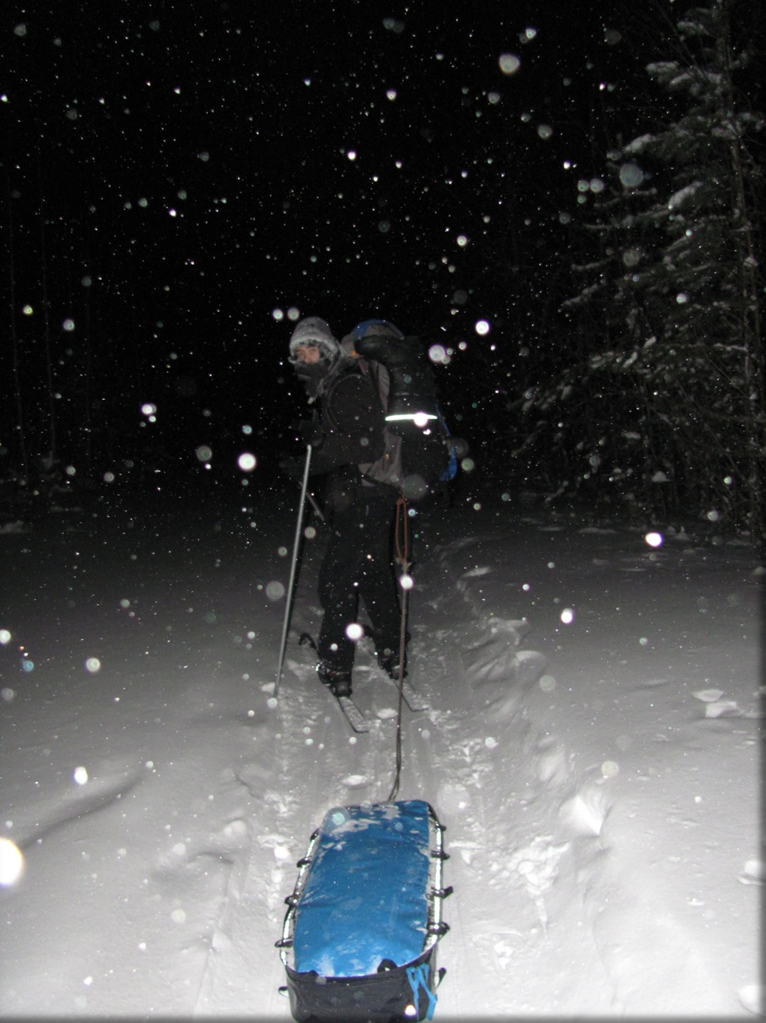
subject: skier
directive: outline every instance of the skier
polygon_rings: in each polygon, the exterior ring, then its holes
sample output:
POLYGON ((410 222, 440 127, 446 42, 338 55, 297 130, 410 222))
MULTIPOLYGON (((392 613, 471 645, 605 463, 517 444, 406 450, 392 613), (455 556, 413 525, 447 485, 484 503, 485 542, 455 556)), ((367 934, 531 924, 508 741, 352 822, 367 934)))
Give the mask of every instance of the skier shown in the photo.
POLYGON ((296 325, 289 343, 290 361, 314 408, 313 419, 300 424, 301 437, 312 446, 311 473, 327 475, 325 505, 331 533, 319 578, 319 598, 324 613, 317 645, 320 659, 316 669, 320 679, 337 696, 351 696, 357 620, 360 597, 370 619, 378 663, 394 680, 399 678, 400 609, 392 555, 392 536, 400 483, 395 449, 387 450, 383 407, 377 386, 352 350, 355 341, 365 329, 401 333, 390 324, 364 323, 339 343, 323 318, 307 317, 296 325))

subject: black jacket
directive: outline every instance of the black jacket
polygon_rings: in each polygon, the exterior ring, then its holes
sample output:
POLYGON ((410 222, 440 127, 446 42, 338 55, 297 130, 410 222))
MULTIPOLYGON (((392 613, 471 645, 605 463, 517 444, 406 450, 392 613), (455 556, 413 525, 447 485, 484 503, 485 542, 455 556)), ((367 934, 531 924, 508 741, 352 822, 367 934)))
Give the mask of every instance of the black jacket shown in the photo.
POLYGON ((329 383, 320 400, 315 438, 312 442, 312 474, 327 473, 342 466, 357 465, 373 462, 382 456, 385 450, 384 431, 384 415, 379 396, 369 379, 354 365, 340 372, 337 378, 329 383))

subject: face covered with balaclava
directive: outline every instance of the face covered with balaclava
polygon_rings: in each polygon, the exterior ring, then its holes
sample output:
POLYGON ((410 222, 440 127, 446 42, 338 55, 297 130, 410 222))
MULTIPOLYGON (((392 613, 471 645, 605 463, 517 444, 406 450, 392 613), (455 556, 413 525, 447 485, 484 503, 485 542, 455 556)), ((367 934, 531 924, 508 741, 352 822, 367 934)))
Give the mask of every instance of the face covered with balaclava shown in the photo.
POLYGON ((322 392, 329 376, 341 357, 341 350, 338 342, 325 321, 318 317, 307 317, 298 323, 291 337, 290 344, 290 361, 297 375, 302 382, 310 401, 314 401, 322 392))

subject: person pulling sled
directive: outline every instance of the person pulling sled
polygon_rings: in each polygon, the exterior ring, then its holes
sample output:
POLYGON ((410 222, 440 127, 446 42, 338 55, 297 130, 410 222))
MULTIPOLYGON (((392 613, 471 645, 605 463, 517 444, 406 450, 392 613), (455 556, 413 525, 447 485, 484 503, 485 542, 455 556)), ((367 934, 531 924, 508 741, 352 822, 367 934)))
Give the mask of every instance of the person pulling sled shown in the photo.
MULTIPOLYGON (((356 635, 348 636, 349 626, 357 623, 360 597, 372 625, 371 632, 379 665, 394 679, 400 678, 400 610, 392 549, 396 509, 402 485, 400 446, 387 430, 380 393, 388 373, 381 365, 378 381, 354 351, 360 335, 353 333, 339 342, 324 319, 311 316, 298 322, 289 342, 290 361, 313 407, 313 418, 300 424, 300 435, 311 448, 311 474, 326 476, 325 511, 331 535, 319 573, 319 599, 324 613, 317 644, 319 659, 317 674, 336 696, 351 696, 356 635)), ((361 326, 362 331, 398 339, 403 336, 394 325, 378 320, 361 326)))
POLYGON ((456 473, 457 462, 448 429, 438 408, 430 363, 418 338, 406 337, 388 320, 364 320, 339 342, 324 319, 310 315, 297 324, 290 339, 290 361, 313 407, 313 418, 300 424, 300 434, 309 447, 306 467, 311 474, 327 476, 325 501, 331 536, 319 574, 319 599, 324 613, 318 643, 320 679, 338 696, 350 696, 356 634, 349 635, 349 626, 356 629, 360 598, 370 619, 378 664, 397 682, 406 676, 405 636, 394 565, 393 538, 398 508, 406 515, 405 501, 418 501, 456 473))

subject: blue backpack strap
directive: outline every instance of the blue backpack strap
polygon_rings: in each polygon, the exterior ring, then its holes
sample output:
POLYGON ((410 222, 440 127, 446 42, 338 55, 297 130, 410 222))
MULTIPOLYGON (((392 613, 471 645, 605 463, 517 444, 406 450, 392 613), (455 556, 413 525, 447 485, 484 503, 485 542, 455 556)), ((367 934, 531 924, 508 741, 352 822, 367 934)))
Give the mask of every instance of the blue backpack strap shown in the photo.
POLYGON ((418 1007, 418 991, 421 986, 425 992, 428 999, 428 1004, 425 1019, 432 1020, 437 1000, 437 996, 430 988, 428 984, 428 968, 426 963, 422 963, 416 967, 407 967, 407 974, 411 987, 415 1006, 418 1007))
POLYGON ((444 482, 451 481, 457 475, 458 467, 457 453, 452 438, 452 434, 437 402, 436 409, 439 419, 439 423, 443 432, 448 448, 448 463, 440 475, 439 480, 444 482))

